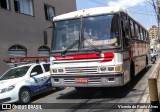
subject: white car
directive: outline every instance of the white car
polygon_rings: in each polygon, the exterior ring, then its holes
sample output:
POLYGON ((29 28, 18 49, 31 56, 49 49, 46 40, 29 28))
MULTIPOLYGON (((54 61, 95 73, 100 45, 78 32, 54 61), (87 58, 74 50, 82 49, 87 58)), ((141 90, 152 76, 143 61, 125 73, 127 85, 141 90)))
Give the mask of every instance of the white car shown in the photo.
POLYGON ((31 64, 23 65, 16 67, 10 69, 6 72, 0 77, 0 104, 5 103, 12 103, 17 102, 26 104, 30 102, 32 96, 36 95, 43 92, 47 91, 52 88, 51 80, 50 78, 50 74, 49 70, 50 64, 45 63, 41 64, 43 63, 39 64, 31 64))

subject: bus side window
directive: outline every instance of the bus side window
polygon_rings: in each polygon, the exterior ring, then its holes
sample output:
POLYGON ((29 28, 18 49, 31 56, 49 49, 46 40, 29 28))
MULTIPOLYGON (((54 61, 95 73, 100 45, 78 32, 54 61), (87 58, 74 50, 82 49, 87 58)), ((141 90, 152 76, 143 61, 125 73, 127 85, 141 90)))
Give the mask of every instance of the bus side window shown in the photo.
POLYGON ((145 37, 144 30, 143 28, 142 31, 143 41, 145 41, 145 37))
POLYGON ((135 30, 137 39, 140 39, 139 30, 139 28, 137 24, 135 24, 135 30))
POLYGON ((131 38, 134 39, 136 38, 135 34, 135 30, 133 21, 131 19, 130 22, 130 30, 131 38))
POLYGON ((121 21, 121 34, 122 34, 122 38, 123 38, 123 46, 124 46, 124 48, 128 48, 129 45, 129 37, 128 37, 128 33, 127 32, 129 32, 129 29, 127 29, 125 28, 125 25, 124 25, 125 23, 123 21, 121 21), (127 31, 128 30, 128 31, 127 31))

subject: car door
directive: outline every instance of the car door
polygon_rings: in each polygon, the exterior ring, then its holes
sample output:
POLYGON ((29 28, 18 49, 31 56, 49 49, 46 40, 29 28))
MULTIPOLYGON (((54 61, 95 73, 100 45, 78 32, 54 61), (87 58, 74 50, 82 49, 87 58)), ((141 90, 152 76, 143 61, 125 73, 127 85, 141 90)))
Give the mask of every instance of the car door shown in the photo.
POLYGON ((51 79, 50 68, 50 64, 46 63, 47 64, 42 64, 42 68, 43 68, 45 72, 44 73, 44 77, 46 77, 46 81, 45 84, 48 88, 52 87, 51 83, 51 79))
POLYGON ((43 89, 47 88, 45 86, 44 88, 45 81, 46 83, 47 78, 44 73, 45 73, 43 70, 41 65, 36 65, 36 66, 32 68, 34 69, 32 69, 30 74, 32 85, 31 84, 31 89, 33 93, 34 94, 43 92, 43 89))

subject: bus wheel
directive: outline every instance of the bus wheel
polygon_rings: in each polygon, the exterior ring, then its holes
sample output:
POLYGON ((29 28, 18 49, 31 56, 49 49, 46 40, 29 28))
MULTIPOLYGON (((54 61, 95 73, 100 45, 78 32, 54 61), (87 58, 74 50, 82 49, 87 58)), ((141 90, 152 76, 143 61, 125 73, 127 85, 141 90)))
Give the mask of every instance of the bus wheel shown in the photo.
POLYGON ((145 68, 144 69, 146 73, 148 69, 148 58, 146 56, 146 63, 145 68))
POLYGON ((130 68, 130 81, 127 83, 127 87, 131 87, 132 85, 133 80, 134 82, 135 75, 135 71, 133 62, 132 61, 130 68))
POLYGON ((132 82, 134 80, 135 76, 135 70, 133 62, 132 61, 130 68, 130 81, 132 82))

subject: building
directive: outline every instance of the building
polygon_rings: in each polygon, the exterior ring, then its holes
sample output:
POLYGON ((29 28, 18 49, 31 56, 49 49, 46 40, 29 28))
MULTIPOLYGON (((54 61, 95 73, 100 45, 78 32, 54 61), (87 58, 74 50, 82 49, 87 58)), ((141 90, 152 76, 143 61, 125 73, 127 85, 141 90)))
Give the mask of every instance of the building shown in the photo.
POLYGON ((3 60, 7 58, 13 57, 40 56, 49 55, 51 39, 51 29, 47 29, 49 30, 48 39, 47 38, 48 43, 44 46, 44 40, 43 33, 44 29, 52 25, 51 18, 57 15, 59 15, 68 12, 75 11, 76 9, 76 0, 67 0, 67 2, 63 0, 0 0, 0 48, 1 46, 0 53, 0 72, 1 74, 8 68, 4 62, 3 60))
POLYGON ((155 25, 153 25, 152 28, 149 29, 149 33, 150 43, 150 47, 152 48, 156 48, 158 40, 158 27, 155 25))
POLYGON ((153 25, 152 28, 149 29, 149 37, 152 39, 157 39, 158 35, 158 27, 155 25, 153 25))

